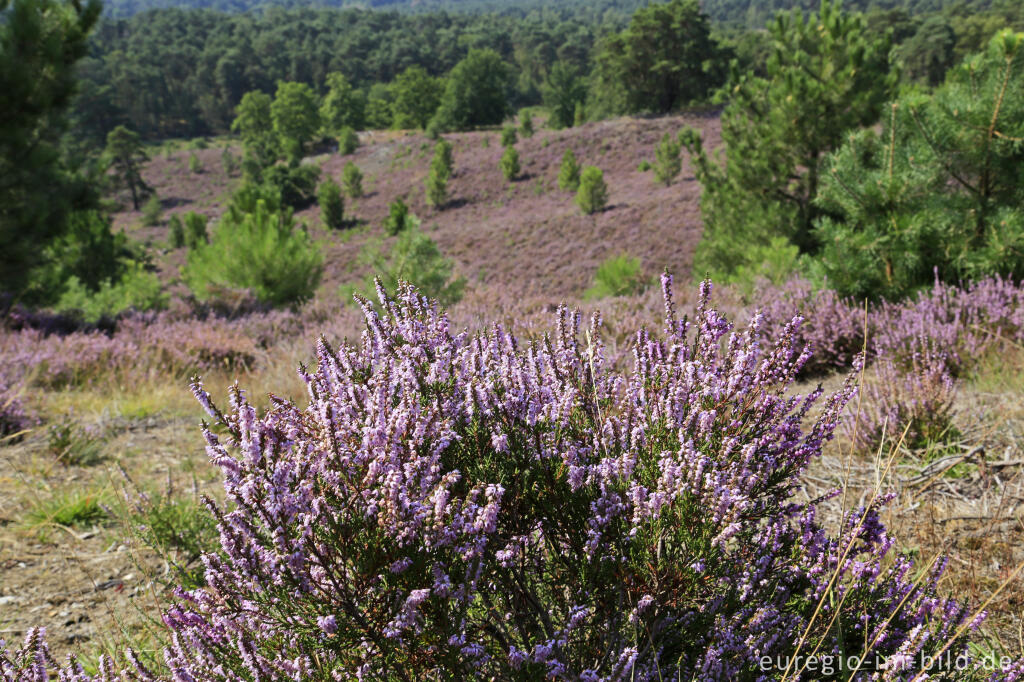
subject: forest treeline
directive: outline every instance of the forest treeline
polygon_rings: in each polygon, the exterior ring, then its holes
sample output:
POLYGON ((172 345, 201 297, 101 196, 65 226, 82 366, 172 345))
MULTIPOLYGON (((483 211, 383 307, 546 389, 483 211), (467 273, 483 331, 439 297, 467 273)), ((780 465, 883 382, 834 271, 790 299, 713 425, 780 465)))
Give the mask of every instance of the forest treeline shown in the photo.
MULTIPOLYGON (((706 0, 705 13, 646 10, 647 21, 630 23, 629 2, 596 6, 580 3, 520 13, 491 14, 441 11, 414 13, 357 9, 288 9, 272 6, 248 14, 179 8, 150 10, 124 19, 102 18, 92 33, 86 58, 79 63, 80 91, 73 107, 73 128, 79 138, 101 144, 116 125, 127 126, 149 140, 227 133, 243 95, 254 90, 272 94, 280 81, 306 83, 321 97, 329 91, 328 74, 341 73, 367 104, 367 127, 389 127, 405 123, 393 113, 395 78, 411 67, 421 67, 430 77, 442 79, 475 48, 497 51, 509 71, 506 95, 510 109, 549 103, 557 99, 584 102, 585 118, 644 112, 661 113, 672 107, 706 101, 724 80, 734 59, 739 70, 762 71, 772 48, 768 32, 736 24, 743 13, 706 0), (621 91, 622 77, 677 79, 686 69, 697 86, 677 96, 660 92, 654 99, 621 91), (670 73, 652 74, 653 65, 668 63, 670 73)), ((873 32, 891 31, 905 80, 938 84, 949 67, 981 48, 997 29, 1024 29, 1024 7, 1008 0, 975 0, 942 7, 939 0, 908 1, 870 10, 865 17, 873 32)))

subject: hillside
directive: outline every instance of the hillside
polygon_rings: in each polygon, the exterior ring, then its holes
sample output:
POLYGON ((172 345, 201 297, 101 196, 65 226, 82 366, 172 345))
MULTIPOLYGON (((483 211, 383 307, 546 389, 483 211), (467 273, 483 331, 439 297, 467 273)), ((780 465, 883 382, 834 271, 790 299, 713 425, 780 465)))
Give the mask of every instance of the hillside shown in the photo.
MULTIPOLYGON (((498 293, 519 299, 537 297, 552 301, 577 298, 589 286, 596 267, 607 257, 624 252, 639 258, 651 278, 666 268, 687 279, 695 245, 700 235, 699 186, 685 166, 677 182, 667 187, 656 182, 652 173, 637 170, 641 160, 653 160, 655 145, 667 131, 673 134, 688 124, 701 130, 711 148, 718 145, 719 126, 717 116, 649 118, 620 118, 560 131, 541 130, 517 143, 524 171, 516 182, 504 182, 497 164, 501 156, 500 131, 490 130, 446 135, 454 145, 455 172, 449 187, 452 201, 440 212, 425 205, 423 187, 434 143, 419 133, 363 132, 361 146, 351 157, 332 154, 305 160, 322 164, 323 174, 339 180, 345 163, 353 160, 364 174, 364 198, 346 201, 346 214, 358 222, 352 229, 329 233, 320 224, 317 206, 298 213, 326 248, 327 266, 320 296, 333 298, 339 285, 353 282, 365 274, 359 258, 362 245, 382 235, 389 202, 401 196, 469 284, 469 296, 498 293), (571 147, 582 165, 595 165, 603 170, 609 189, 609 208, 593 216, 583 216, 570 194, 557 189, 558 166, 566 149, 571 147)), ((167 218, 193 209, 212 218, 218 217, 224 196, 239 179, 224 176, 219 148, 155 156, 143 173, 155 190, 165 208, 163 225, 141 228, 139 212, 127 211, 115 215, 115 224, 136 238, 155 244, 167 241, 167 218), (195 152, 206 170, 201 174, 189 174, 186 161, 195 152)), ((162 249, 157 261, 165 280, 173 279, 184 260, 184 250, 162 249)))

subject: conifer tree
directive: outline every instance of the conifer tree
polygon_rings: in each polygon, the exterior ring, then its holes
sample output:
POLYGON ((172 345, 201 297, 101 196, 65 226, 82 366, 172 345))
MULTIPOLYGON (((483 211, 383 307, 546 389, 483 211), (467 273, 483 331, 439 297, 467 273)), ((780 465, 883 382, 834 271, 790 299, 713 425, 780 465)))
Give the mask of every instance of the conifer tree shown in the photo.
POLYGON ((519 174, 521 170, 519 156, 518 152, 514 146, 508 146, 502 156, 499 165, 505 179, 512 182, 519 174))
POLYGON ((363 189, 362 185, 363 175, 357 165, 353 162, 348 162, 343 169, 342 174, 342 185, 347 195, 352 198, 359 198, 363 196, 363 189))
POLYGON ((435 149, 427 179, 425 185, 427 205, 439 208, 443 207, 448 198, 447 185, 453 171, 453 158, 452 145, 446 140, 442 139, 435 145, 435 149))
POLYGON ((514 145, 518 142, 516 128, 511 125, 507 125, 502 129, 501 138, 501 145, 504 147, 509 147, 514 145))
POLYGON ((603 210, 608 202, 607 186, 604 180, 603 173, 599 168, 592 166, 587 166, 582 171, 580 175, 579 187, 576 197, 576 202, 583 213, 589 215, 603 210))
POLYGON ((558 181, 558 185, 561 190, 574 192, 578 189, 580 180, 580 168, 572 148, 568 148, 563 155, 559 170, 558 181))
POLYGON ((870 33, 862 15, 844 13, 838 3, 823 0, 819 11, 805 17, 797 10, 779 15, 770 27, 773 49, 764 79, 753 74, 735 75, 729 87, 730 102, 722 114, 723 158, 709 158, 694 130, 684 131, 680 138, 693 157, 696 175, 703 188, 701 205, 705 230, 695 256, 696 270, 721 280, 732 278, 741 270, 754 273, 773 242, 784 239, 806 253, 816 251, 819 246, 813 226, 824 212, 816 203, 824 155, 841 144, 850 129, 873 124, 897 84, 897 74, 889 67, 890 36, 870 33))
POLYGON ((139 210, 143 200, 152 194, 153 190, 142 178, 141 167, 149 158, 137 134, 123 126, 117 126, 108 134, 105 152, 111 166, 111 176, 116 187, 128 189, 131 195, 133 210, 139 210))
POLYGON ((671 185, 672 181, 681 172, 681 145, 671 134, 666 133, 657 147, 655 153, 655 161, 653 168, 656 179, 667 186, 671 185))
POLYGON ((260 168, 268 166, 275 162, 279 155, 279 142, 274 132, 271 112, 272 98, 264 92, 252 91, 245 94, 236 108, 236 117, 232 123, 231 130, 241 138, 249 164, 260 168))
POLYGON ((520 132, 524 138, 528 138, 532 137, 535 131, 532 114, 528 111, 523 111, 521 115, 520 132))
POLYGON ((819 221, 817 236, 823 246, 816 265, 840 293, 869 298, 896 298, 933 283, 935 275, 952 282, 999 274, 1020 279, 1024 274, 1024 34, 1004 30, 993 37, 985 53, 975 55, 948 73, 946 82, 932 95, 912 92, 889 104, 880 135, 870 128, 856 133, 828 159, 819 200, 827 214, 819 221))
POLYGON ((329 178, 318 187, 318 201, 321 211, 321 220, 324 225, 332 229, 341 229, 344 225, 344 198, 340 187, 333 179, 329 178))

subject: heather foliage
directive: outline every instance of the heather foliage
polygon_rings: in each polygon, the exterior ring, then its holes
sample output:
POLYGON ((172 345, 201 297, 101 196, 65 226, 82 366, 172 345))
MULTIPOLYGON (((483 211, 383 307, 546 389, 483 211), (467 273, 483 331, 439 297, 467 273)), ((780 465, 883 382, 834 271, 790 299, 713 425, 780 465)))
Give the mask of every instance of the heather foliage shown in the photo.
MULTIPOLYGON (((894 553, 874 506, 851 513, 837 539, 815 524, 815 505, 790 502, 801 473, 833 433, 840 412, 853 393, 852 383, 823 401, 820 389, 802 398, 785 392, 807 355, 794 341, 795 320, 772 347, 761 349, 757 321, 737 332, 709 305, 706 285, 693 323, 676 318, 667 280, 665 336, 635 335, 636 368, 622 375, 605 368, 597 317, 582 342, 578 316, 560 309, 556 334, 531 343, 520 342, 499 326, 480 336, 452 335, 447 319, 406 286, 395 301, 382 296, 383 318, 364 302, 368 326, 359 345, 334 350, 319 342, 317 370, 304 375, 311 391, 308 409, 283 400, 261 417, 236 388, 227 415, 214 406, 198 382, 193 389, 218 426, 206 433, 211 458, 222 467, 230 507, 216 510, 222 550, 205 558, 208 589, 184 592, 164 618, 174 637, 165 658, 175 677, 206 680, 287 674, 313 680, 352 675, 377 678, 468 677, 586 679, 738 679, 756 676, 759 656, 790 654, 803 631, 810 631, 808 646, 843 653, 845 641, 867 641, 879 654, 933 652, 965 618, 962 608, 935 595, 940 569, 913 583, 911 561, 894 553), (820 602, 825 627, 808 629, 810 614, 820 602), (818 402, 817 418, 802 426, 818 402)), ((908 680, 916 670, 907 669, 891 677, 908 680)))
POLYGON ((310 298, 318 285, 323 267, 323 256, 304 228, 297 228, 289 213, 274 213, 260 199, 253 212, 242 214, 240 218, 226 214, 215 229, 210 243, 190 250, 183 277, 197 298, 204 300, 216 298, 226 290, 250 290, 261 302, 277 305, 297 303, 310 298))

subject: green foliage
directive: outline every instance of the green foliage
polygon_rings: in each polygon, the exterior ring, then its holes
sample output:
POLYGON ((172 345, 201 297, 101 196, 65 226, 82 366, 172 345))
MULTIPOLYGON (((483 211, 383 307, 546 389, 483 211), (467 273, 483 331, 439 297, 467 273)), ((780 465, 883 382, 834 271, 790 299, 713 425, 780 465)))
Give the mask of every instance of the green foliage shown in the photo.
POLYGON ((386 129, 392 127, 393 119, 392 103, 393 97, 392 89, 383 83, 374 83, 370 89, 367 98, 365 121, 365 127, 372 129, 386 129))
POLYGON ((342 185, 346 194, 352 198, 359 198, 363 196, 363 189, 362 185, 363 175, 357 165, 353 162, 348 162, 344 167, 342 173, 342 185))
POLYGON ((141 201, 154 192, 141 176, 141 167, 149 158, 144 149, 140 137, 123 126, 118 126, 108 134, 105 154, 111 169, 110 177, 115 187, 128 189, 131 195, 134 210, 139 210, 141 201))
POLYGON ((362 94, 356 90, 341 72, 332 72, 327 75, 326 80, 327 90, 319 111, 322 128, 327 135, 336 137, 341 141, 342 131, 346 128, 354 130, 362 129, 365 123, 365 115, 366 101, 362 94))
POLYGON ((563 61, 559 61, 554 63, 547 75, 542 92, 544 103, 549 112, 548 126, 558 129, 571 127, 576 124, 575 119, 577 107, 581 107, 586 97, 586 85, 577 67, 563 61))
POLYGON ((644 159, 638 164, 637 169, 640 172, 646 172, 651 170, 652 164, 648 160, 644 159))
POLYGON ((318 166, 309 164, 299 165, 275 165, 263 171, 264 184, 270 188, 270 192, 278 191, 281 205, 300 210, 313 204, 316 199, 316 190, 321 171, 318 166))
POLYGON ((500 124, 510 113, 508 98, 511 75, 510 70, 498 53, 490 49, 473 49, 452 70, 448 77, 440 105, 433 119, 441 130, 466 130, 476 126, 500 124))
POLYGON ((1002 32, 993 37, 987 51, 970 58, 949 73, 946 83, 931 96, 913 92, 892 103, 880 135, 869 129, 852 134, 841 148, 829 157, 819 201, 826 214, 819 222, 817 235, 823 246, 817 266, 840 293, 871 298, 896 298, 932 283, 936 273, 946 282, 973 279, 996 273, 1017 278, 1024 277, 1024 115, 1024 33, 1002 32))
POLYGON ((236 109, 236 116, 231 126, 231 130, 239 135, 243 143, 247 159, 260 168, 271 165, 278 157, 280 152, 280 142, 274 132, 271 110, 273 101, 271 97, 265 93, 257 91, 245 93, 236 109))
POLYGON ((207 217, 192 211, 185 214, 183 236, 184 245, 189 249, 194 249, 201 245, 205 245, 209 240, 207 229, 207 217))
POLYGON ((337 140, 340 154, 345 155, 349 155, 355 152, 359 145, 359 140, 358 135, 353 128, 346 126, 339 131, 337 140))
POLYGON ((571 148, 567 148, 563 155, 558 176, 558 185, 561 190, 575 192, 579 188, 580 178, 580 168, 575 155, 571 148))
MULTIPOLYGON (((453 263, 444 257, 437 245, 427 234, 417 227, 411 227, 400 232, 389 253, 379 245, 370 247, 364 256, 387 291, 395 292, 399 281, 408 281, 419 289, 420 294, 436 300, 443 306, 450 306, 462 299, 466 283, 464 278, 453 276, 453 263)), ((374 295, 372 281, 364 284, 364 293, 368 298, 374 295)), ((343 289, 342 296, 351 296, 351 288, 343 289)))
POLYGON ((230 177, 234 176, 239 171, 239 163, 238 159, 228 146, 225 146, 222 151, 221 160, 224 173, 230 177))
POLYGON ((186 283, 199 300, 210 300, 229 290, 249 290, 262 302, 277 305, 299 303, 311 297, 315 291, 323 271, 323 257, 318 246, 312 241, 304 229, 297 229, 289 212, 271 212, 262 199, 258 199, 254 211, 235 216, 225 214, 215 228, 209 244, 201 244, 189 251, 187 264, 182 273, 186 283))
POLYGON ((616 296, 628 296, 642 293, 649 283, 650 278, 644 276, 639 258, 623 253, 606 259, 599 266, 595 273, 593 285, 584 293, 584 297, 591 300, 616 296))
POLYGON ((429 75, 422 66, 415 65, 409 67, 395 78, 391 86, 393 98, 391 105, 393 116, 393 127, 401 129, 416 128, 425 129, 438 109, 444 88, 444 84, 442 80, 429 75))
POLYGON ((586 122, 586 116, 584 103, 580 101, 575 106, 572 125, 575 127, 579 126, 586 122))
POLYGON ((499 166, 506 181, 513 181, 519 174, 521 170, 520 165, 520 161, 518 152, 515 147, 509 145, 505 150, 500 160, 499 166))
POLYGON ((524 138, 528 138, 532 137, 535 131, 532 115, 529 110, 523 110, 520 115, 520 127, 519 132, 524 138))
POLYGON ((341 189, 333 179, 329 178, 320 184, 318 191, 318 201, 321 212, 321 220, 324 225, 332 229, 341 229, 344 225, 344 200, 341 189))
POLYGON ((725 60, 716 41, 711 38, 709 19, 701 10, 697 0, 672 0, 666 3, 651 4, 636 11, 627 29, 604 38, 595 59, 593 97, 600 111, 611 114, 648 112, 666 113, 687 104, 705 100, 711 91, 723 82, 725 60))
POLYGON ((294 160, 300 158, 321 127, 316 95, 306 83, 280 81, 273 101, 270 106, 270 115, 273 125, 273 129, 287 158, 294 160))
POLYGON ((201 162, 196 154, 192 153, 189 157, 188 164, 189 171, 193 174, 201 174, 204 170, 203 166, 201 162))
POLYGON ((0 292, 22 293, 49 242, 65 230, 70 211, 91 207, 95 203, 88 185, 77 175, 78 164, 60 152, 60 140, 67 126, 66 111, 76 91, 77 63, 87 54, 89 33, 100 15, 101 3, 97 0, 70 2, 63 0, 4 0, 0 5, 0 158, 0 283, 0 292))
POLYGON ((73 486, 64 491, 43 499, 36 500, 26 514, 24 521, 25 527, 34 532, 41 541, 48 542, 52 531, 56 528, 85 527, 96 525, 109 518, 105 510, 106 496, 80 486, 73 486))
POLYGON ((125 269, 125 263, 134 256, 123 233, 112 233, 110 219, 97 211, 78 211, 70 215, 64 232, 45 247, 43 254, 45 265, 34 272, 29 290, 29 299, 45 304, 52 303, 58 299, 68 283, 73 279, 90 292, 98 291, 104 281, 118 281, 125 269))
POLYGON ((955 56, 956 34, 946 18, 939 16, 933 16, 924 21, 917 29, 913 36, 898 47, 897 54, 904 75, 910 79, 924 83, 930 86, 935 86, 941 83, 947 70, 954 64, 955 56))
POLYGON ((428 205, 438 208, 442 208, 448 199, 447 185, 453 171, 453 157, 452 144, 443 139, 436 144, 428 175, 425 184, 426 200, 428 205))
POLYGON ((185 236, 184 227, 180 217, 174 213, 169 220, 169 243, 171 247, 176 249, 185 246, 185 236))
POLYGON ((407 205, 400 197, 394 201, 389 203, 389 214, 384 225, 386 233, 393 236, 405 230, 419 227, 420 220, 413 214, 410 213, 407 205))
POLYGON ((130 261, 117 279, 104 279, 96 290, 88 288, 76 277, 71 277, 65 285, 65 289, 55 307, 58 311, 77 314, 87 321, 93 322, 105 317, 112 317, 127 310, 145 311, 166 308, 168 298, 157 275, 147 270, 144 265, 136 261, 130 261))
POLYGON ((501 132, 501 145, 504 147, 509 147, 515 145, 518 141, 516 129, 513 125, 505 125, 501 132))
POLYGON ((681 144, 670 134, 666 133, 657 147, 655 153, 655 162, 653 166, 654 174, 657 181, 669 186, 681 170, 682 164, 680 156, 681 150, 681 144))
POLYGON ((608 202, 607 187, 601 170, 594 166, 586 166, 580 173, 579 186, 575 200, 583 213, 589 215, 603 210, 608 202))
POLYGON ((162 219, 163 212, 162 203, 158 196, 154 192, 142 207, 142 221, 143 225, 152 227, 159 225, 162 219))
POLYGON ((805 17, 796 12, 779 16, 770 28, 774 51, 767 65, 767 77, 735 74, 729 88, 730 102, 721 116, 725 160, 708 158, 695 131, 684 130, 679 137, 693 157, 696 175, 703 188, 701 206, 705 230, 695 256, 695 272, 709 274, 717 281, 728 281, 742 268, 759 268, 753 259, 761 256, 776 237, 783 237, 806 254, 819 248, 813 226, 824 211, 815 203, 825 155, 840 144, 850 129, 872 124, 897 83, 897 74, 889 69, 889 36, 869 32, 862 16, 843 13, 837 4, 823 0, 820 12, 805 17))

